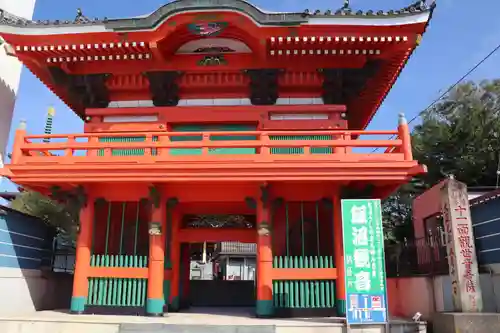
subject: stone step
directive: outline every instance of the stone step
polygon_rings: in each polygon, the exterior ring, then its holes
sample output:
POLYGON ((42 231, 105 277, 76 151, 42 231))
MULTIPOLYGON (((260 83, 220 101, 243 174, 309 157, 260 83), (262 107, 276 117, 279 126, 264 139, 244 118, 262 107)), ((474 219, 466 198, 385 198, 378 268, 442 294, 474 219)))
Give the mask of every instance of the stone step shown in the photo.
POLYGON ((276 327, 271 325, 255 325, 249 326, 227 325, 180 325, 158 324, 121 324, 119 330, 120 333, 276 333, 276 327))
MULTIPOLYGON (((315 326, 305 326, 299 323, 295 326, 265 325, 190 325, 174 324, 152 323, 121 323, 69 322, 17 320, 0 320, 0 333, 7 333, 113 333, 346 333, 346 326, 339 324, 315 326)), ((418 325, 406 323, 390 324, 390 333, 426 333, 426 328, 424 324, 418 325)), ((356 326, 351 327, 349 333, 385 333, 385 327, 379 325, 375 327, 365 326, 356 326)))

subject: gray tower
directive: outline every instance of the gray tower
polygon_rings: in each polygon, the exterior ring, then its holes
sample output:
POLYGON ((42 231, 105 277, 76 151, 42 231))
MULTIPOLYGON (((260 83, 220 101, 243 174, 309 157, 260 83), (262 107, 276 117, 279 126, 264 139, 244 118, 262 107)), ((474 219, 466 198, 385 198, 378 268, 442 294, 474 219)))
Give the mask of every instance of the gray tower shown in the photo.
MULTIPOLYGON (((9 136, 16 97, 18 90, 21 73, 22 65, 16 58, 7 55, 4 49, 3 44, 0 47, 0 132, 0 168, 3 167, 3 159, 5 155, 5 151, 9 136)), ((31 19, 33 15, 36 0, 0 0, 0 9, 4 10, 10 13, 27 19, 31 19)), ((0 185, 2 180, 0 177, 0 185)))

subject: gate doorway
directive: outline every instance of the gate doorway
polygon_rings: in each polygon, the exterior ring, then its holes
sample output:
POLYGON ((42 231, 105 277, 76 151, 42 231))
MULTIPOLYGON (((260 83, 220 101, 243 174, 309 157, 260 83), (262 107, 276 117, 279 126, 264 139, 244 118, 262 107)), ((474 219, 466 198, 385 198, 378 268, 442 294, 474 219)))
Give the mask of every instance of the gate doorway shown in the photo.
POLYGON ((256 270, 256 243, 248 241, 255 237, 255 215, 228 215, 192 216, 186 215, 183 219, 184 235, 192 234, 184 237, 195 240, 199 231, 212 231, 203 233, 210 239, 203 242, 196 241, 181 242, 182 259, 181 268, 181 305, 188 307, 254 307, 256 298, 255 286, 256 270))

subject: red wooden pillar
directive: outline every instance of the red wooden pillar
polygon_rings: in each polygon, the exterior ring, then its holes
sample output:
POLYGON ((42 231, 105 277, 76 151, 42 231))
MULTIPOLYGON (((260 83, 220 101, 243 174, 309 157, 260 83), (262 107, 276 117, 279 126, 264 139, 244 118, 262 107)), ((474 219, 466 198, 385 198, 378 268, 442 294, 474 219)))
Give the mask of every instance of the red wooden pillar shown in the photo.
POLYGON ((404 156, 405 161, 412 161, 413 159, 411 141, 411 135, 409 127, 406 119, 403 113, 399 113, 398 130, 398 134, 399 138, 402 142, 402 149, 401 149, 404 156))
POLYGON ((76 314, 82 314, 84 311, 86 302, 88 295, 88 273, 90 265, 92 240, 92 233, 94 214, 94 200, 88 197, 86 206, 83 207, 80 212, 80 227, 77 240, 75 269, 73 285, 73 290, 70 308, 71 313, 76 314))
POLYGON ((337 189, 332 198, 333 206, 333 219, 334 241, 334 245, 335 265, 337 270, 336 291, 336 304, 338 315, 344 316, 346 312, 345 277, 344 257, 343 242, 343 236, 341 204, 340 191, 337 189))
POLYGON ((153 224, 161 226, 161 234, 154 234, 150 232, 149 239, 149 253, 148 276, 148 285, 146 311, 147 315, 152 316, 163 316, 163 310, 165 302, 163 290, 164 271, 165 249, 165 238, 167 233, 165 220, 166 210, 166 205, 161 200, 157 205, 153 205, 151 215, 151 221, 149 226, 150 230, 153 224))
POLYGON ((20 149, 22 148, 25 141, 26 131, 26 122, 25 120, 21 120, 17 129, 15 132, 14 141, 12 149, 11 164, 18 164, 23 155, 23 151, 20 149))
MULTIPOLYGON (((270 205, 269 201, 262 198, 259 198, 256 203, 257 213, 257 230, 258 234, 257 243, 257 288, 256 315, 259 317, 269 317, 273 315, 273 301, 272 278, 272 260, 273 260, 271 235, 270 226, 270 205)), ((263 188, 263 192, 268 190, 263 188)))

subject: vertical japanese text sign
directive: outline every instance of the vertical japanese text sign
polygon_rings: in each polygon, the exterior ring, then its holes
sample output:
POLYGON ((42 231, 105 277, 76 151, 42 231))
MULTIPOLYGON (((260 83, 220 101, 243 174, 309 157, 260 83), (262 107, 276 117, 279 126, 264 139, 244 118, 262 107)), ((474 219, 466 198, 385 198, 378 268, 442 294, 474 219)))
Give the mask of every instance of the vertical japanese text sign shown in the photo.
POLYGON ((386 323, 387 317, 386 281, 384 250, 384 241, 382 225, 381 206, 380 199, 360 199, 358 200, 342 200, 343 245, 344 249, 346 292, 346 312, 347 322, 351 324, 376 323, 386 323))
POLYGON ((478 266, 477 262, 469 203, 466 185, 454 179, 447 179, 443 184, 441 191, 441 208, 446 238, 446 244, 449 267, 449 271, 452 283, 452 292, 455 311, 470 312, 481 312, 483 305, 478 272, 478 266))

